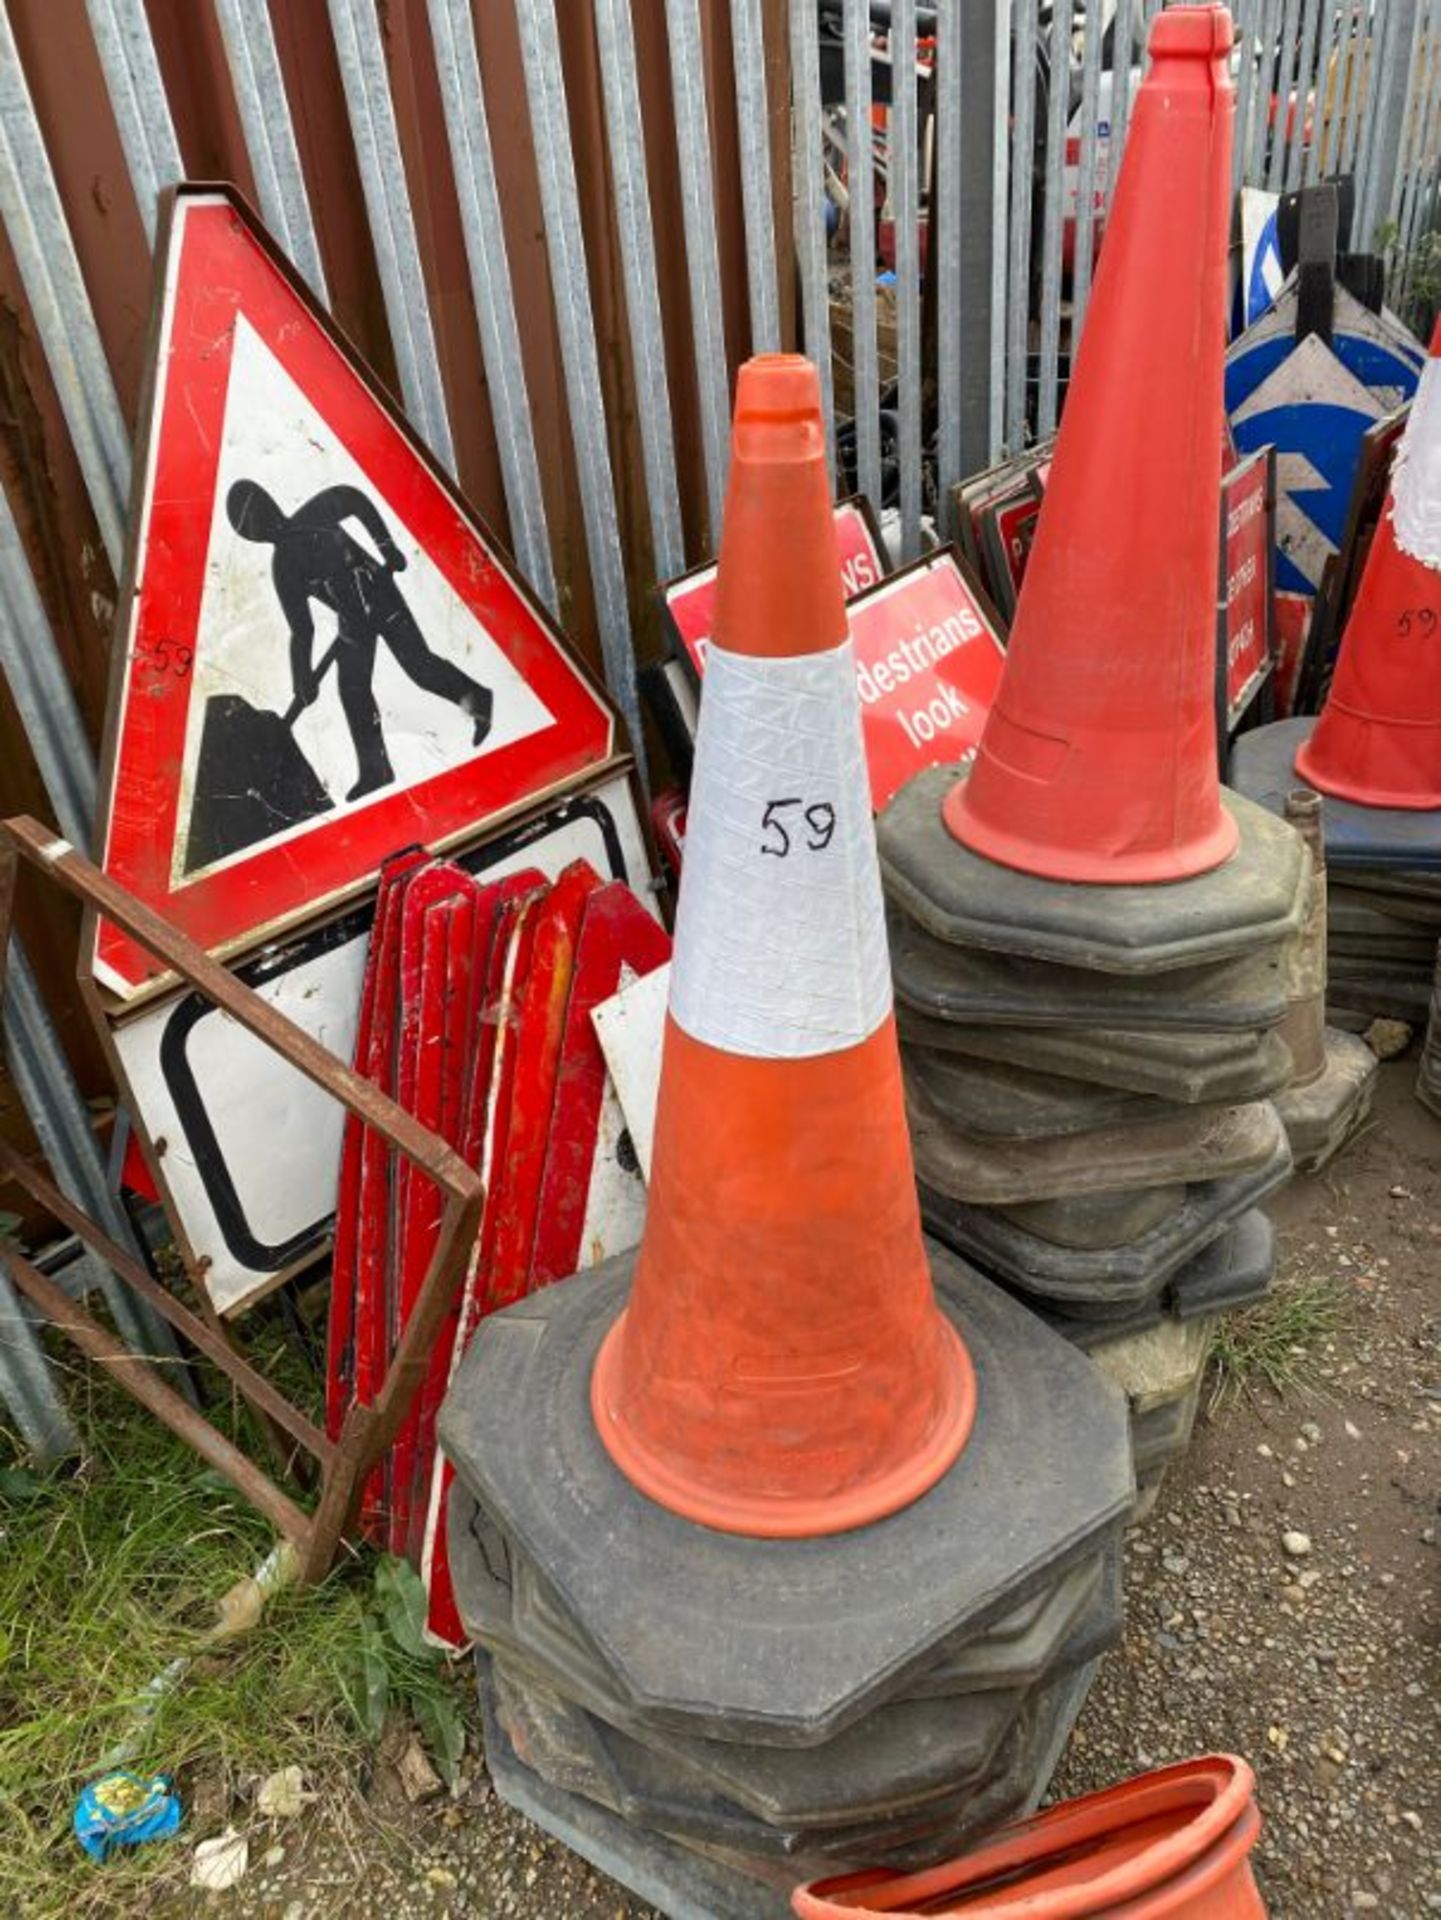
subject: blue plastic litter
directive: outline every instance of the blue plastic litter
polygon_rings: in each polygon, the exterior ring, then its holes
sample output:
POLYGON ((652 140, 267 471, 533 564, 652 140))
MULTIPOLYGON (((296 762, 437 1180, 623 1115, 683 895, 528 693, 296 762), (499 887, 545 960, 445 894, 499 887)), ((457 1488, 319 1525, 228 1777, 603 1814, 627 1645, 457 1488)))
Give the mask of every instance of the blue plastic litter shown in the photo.
POLYGON ((146 1777, 124 1770, 115 1770, 88 1785, 79 1796, 72 1821, 78 1841, 93 1860, 104 1862, 117 1847, 138 1845, 169 1838, 179 1829, 182 1813, 180 1799, 168 1775, 146 1777))

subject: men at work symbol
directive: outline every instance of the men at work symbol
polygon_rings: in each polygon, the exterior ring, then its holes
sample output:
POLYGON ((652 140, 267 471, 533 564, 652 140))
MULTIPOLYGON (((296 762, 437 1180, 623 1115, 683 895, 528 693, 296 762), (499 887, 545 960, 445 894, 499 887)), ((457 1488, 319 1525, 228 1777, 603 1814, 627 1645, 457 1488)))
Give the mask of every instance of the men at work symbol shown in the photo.
POLYGON ((407 565, 378 509, 361 490, 342 484, 323 489, 288 516, 259 483, 241 478, 230 487, 225 506, 231 526, 243 539, 273 547, 272 580, 289 632, 294 703, 286 718, 288 726, 316 699, 324 672, 334 662, 339 697, 357 757, 357 779, 345 796, 351 802, 390 784, 394 778, 373 686, 377 646, 382 642, 414 685, 458 707, 472 720, 474 746, 481 745, 491 726, 493 700, 490 690, 429 648, 395 578, 407 565), (315 661, 313 602, 333 612, 337 625, 335 641, 319 662, 315 661), (347 531, 345 523, 353 520, 373 542, 381 560, 347 531))
POLYGON ((268 572, 288 636, 292 700, 283 714, 258 705, 233 688, 207 697, 193 781, 184 870, 191 875, 331 812, 336 801, 295 737, 294 730, 331 667, 356 758, 356 777, 344 797, 352 802, 390 786, 395 778, 373 682, 382 643, 415 686, 455 706, 470 720, 473 746, 480 747, 492 725, 493 692, 430 647, 396 580, 407 565, 382 514, 364 493, 348 484, 325 487, 288 515, 259 482, 241 478, 230 487, 224 503, 231 528, 245 542, 272 549, 268 572), (315 653, 317 608, 334 619, 336 635, 318 660, 315 653), (360 528, 371 547, 347 527, 360 528))

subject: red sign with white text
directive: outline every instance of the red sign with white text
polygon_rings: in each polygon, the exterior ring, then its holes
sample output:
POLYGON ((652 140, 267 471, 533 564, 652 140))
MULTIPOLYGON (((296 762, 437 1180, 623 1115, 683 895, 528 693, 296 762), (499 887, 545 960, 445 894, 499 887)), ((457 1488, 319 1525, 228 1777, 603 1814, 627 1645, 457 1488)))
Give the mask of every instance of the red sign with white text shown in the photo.
POLYGON ((1264 449, 1225 476, 1222 487, 1222 521, 1225 576, 1222 585, 1227 727, 1234 726, 1270 672, 1272 663, 1269 551, 1271 546, 1270 453, 1264 449))
POLYGON ((911 777, 931 766, 965 764, 974 753, 999 685, 1005 654, 981 600, 970 586, 953 549, 946 548, 926 557, 853 600, 847 608, 855 659, 873 807, 878 813, 911 777))
MULTIPOLYGON (((703 674, 706 649, 713 629, 716 591, 716 566, 713 562, 666 585, 662 590, 663 605, 694 674, 703 674)), ((883 580, 887 571, 872 525, 858 500, 843 501, 834 510, 843 594, 847 600, 883 580)))
MULTIPOLYGON (((107 873, 207 949, 230 949, 289 925, 367 882, 390 852, 418 839, 438 846, 547 793, 615 751, 614 714, 557 632, 309 296, 286 270, 241 202, 225 190, 182 188, 173 201, 161 256, 151 409, 136 460, 145 481, 132 532, 111 709, 102 865, 107 873)), ((99 981, 127 998, 154 979, 158 967, 117 928, 99 923, 92 965, 99 981)))

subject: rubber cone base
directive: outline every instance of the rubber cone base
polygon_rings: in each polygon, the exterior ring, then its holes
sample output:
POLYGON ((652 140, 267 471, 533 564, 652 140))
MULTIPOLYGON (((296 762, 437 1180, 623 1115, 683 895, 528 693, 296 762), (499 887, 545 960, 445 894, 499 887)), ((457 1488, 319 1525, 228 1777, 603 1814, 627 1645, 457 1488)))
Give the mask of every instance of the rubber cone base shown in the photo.
POLYGON ((1185 1204, 1188 1188, 1183 1182, 1130 1193, 1075 1196, 999 1207, 995 1210, 1004 1219, 1054 1246, 1093 1250, 1129 1245, 1169 1219, 1185 1204))
POLYGON ((977 1377, 977 1419, 961 1461, 917 1501, 866 1530, 801 1541, 758 1540, 697 1527, 648 1499, 617 1469, 595 1431, 588 1392, 595 1355, 631 1284, 632 1256, 551 1287, 483 1323, 440 1415, 440 1438, 459 1475, 603 1661, 615 1692, 675 1726, 735 1738, 812 1744, 866 1711, 931 1649, 975 1631, 1014 1594, 1097 1552, 1131 1500, 1131 1470, 1123 1409, 1076 1352, 943 1248, 927 1245, 939 1302, 971 1353, 977 1377))
POLYGON ((1328 1026, 1325 1033, 1325 1065, 1321 1074, 1304 1086, 1291 1086, 1275 1096, 1275 1105, 1290 1142, 1296 1171, 1311 1173, 1319 1171, 1364 1122, 1374 1098, 1378 1061, 1367 1045, 1356 1037, 1328 1026))
POLYGON ((906 1055, 916 1046, 1007 1064, 1188 1105, 1243 1102, 1267 1096, 1290 1080, 1292 1058, 1278 1034, 1147 1033, 965 1025, 936 1020, 899 1006, 896 1020, 906 1055))
POLYGON ((1222 805, 1239 830, 1238 850, 1222 867, 1171 884, 1078 886, 1019 873, 975 854, 954 840, 942 822, 942 803, 955 781, 955 769, 930 769, 907 784, 880 816, 876 831, 886 894, 925 930, 944 941, 1057 963, 1129 975, 1198 965, 1254 952, 1290 938, 1300 923, 1306 901, 1310 858, 1296 834, 1263 807, 1223 789, 1222 805))
POLYGON ((1291 1152, 1283 1136, 1271 1161, 1258 1171, 1192 1187, 1181 1210, 1152 1232, 1123 1247, 1092 1251, 1052 1246, 1006 1221, 990 1209, 965 1205, 922 1185, 922 1215, 929 1232, 1001 1276, 1010 1288, 1070 1313, 1103 1319, 1124 1317, 1132 1308, 1158 1295, 1179 1268, 1223 1232, 1233 1221, 1284 1183, 1291 1173, 1291 1152))
POLYGON ((1126 976, 1057 965, 945 943, 894 907, 887 918, 894 987, 899 999, 917 1011, 943 1019, 982 1024, 1171 1031, 1253 1031, 1276 1024, 1284 1015, 1286 1004, 1281 945, 1207 967, 1178 969, 1160 975, 1126 976))
MULTIPOLYGON (((1396 867, 1431 873, 1441 872, 1441 809, 1425 811, 1364 805, 1325 793, 1323 819, 1327 866, 1340 870, 1396 867)), ((1231 749, 1230 782, 1238 792, 1277 815, 1283 813, 1287 795, 1298 788, 1316 791, 1298 768, 1297 757, 1316 726, 1314 715, 1283 721, 1242 734, 1231 749)))
POLYGON ((1035 1308, 1050 1327, 1087 1352, 1106 1341, 1159 1326, 1168 1317, 1182 1321, 1238 1309, 1268 1296, 1275 1273, 1275 1236, 1271 1220, 1260 1207, 1243 1214, 1222 1236, 1189 1260, 1163 1290, 1122 1318, 1104 1320, 1061 1312, 1037 1302, 1035 1308))
POLYGON ((960 1132, 918 1086, 911 1085, 907 1095, 917 1179, 956 1199, 985 1206, 1004 1206, 1065 1197, 1133 1193, 1176 1183, 1214 1180, 1254 1171, 1273 1158, 1282 1134, 1275 1110, 1269 1100, 1193 1113, 1184 1107, 1146 1129, 1119 1128, 1062 1139, 999 1147, 960 1132))

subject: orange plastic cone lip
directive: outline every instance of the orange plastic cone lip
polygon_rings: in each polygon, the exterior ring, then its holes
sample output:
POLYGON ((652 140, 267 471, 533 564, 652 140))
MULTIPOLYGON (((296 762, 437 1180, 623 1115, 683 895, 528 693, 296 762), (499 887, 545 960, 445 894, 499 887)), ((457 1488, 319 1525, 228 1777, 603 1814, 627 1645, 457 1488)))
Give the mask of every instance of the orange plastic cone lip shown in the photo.
POLYGON ((634 1484, 656 1502, 704 1527, 761 1538, 813 1538, 853 1530, 880 1520, 917 1500, 955 1463, 969 1438, 976 1410, 976 1382, 971 1358, 955 1329, 944 1323, 956 1388, 943 1421, 923 1448, 906 1456, 862 1484, 843 1493, 808 1498, 791 1494, 772 1504, 754 1494, 733 1496, 701 1485, 659 1453, 648 1449, 629 1429, 612 1424, 609 1412, 626 1320, 623 1312, 607 1335, 598 1354, 592 1376, 592 1410, 611 1456, 634 1484))
POLYGON ((943 803, 943 821, 954 840, 987 859, 1042 879, 1100 885, 1171 882, 1206 873, 1235 853, 1238 829, 1220 802, 1214 711, 1215 631, 1226 271, 1230 215, 1231 21, 1224 6, 1173 5, 1157 16, 1150 35, 1150 66, 1137 95, 1108 227, 998 693, 969 773, 943 803))
POLYGON ((1295 763, 1297 773, 1317 790, 1368 808, 1416 811, 1441 810, 1441 368, 1438 364, 1438 327, 1398 449, 1382 513, 1347 620, 1328 698, 1295 763))
POLYGON ((791 1901, 800 1920, 843 1920, 853 1914, 888 1914, 895 1920, 918 1920, 921 1914, 971 1916, 976 1920, 1158 1920, 1171 1914, 1245 1920, 1265 1914, 1250 1878, 1248 1857, 1259 1828, 1251 1767, 1240 1757, 1219 1754, 1157 1771, 1058 1806, 1004 1829, 976 1852, 928 1870, 897 1876, 883 1870, 835 1877, 798 1890, 791 1901))
POLYGON ((590 1379, 596 1433, 617 1467, 646 1495, 680 1517, 726 1532, 775 1539, 839 1534, 881 1519, 920 1498, 958 1459, 976 1415, 976 1374, 959 1335, 937 1305, 921 1225, 903 1099, 882 899, 854 669, 841 590, 817 373, 802 357, 780 355, 750 361, 739 374, 715 627, 697 744, 656 1116, 646 1225, 627 1307, 604 1337, 590 1379))

